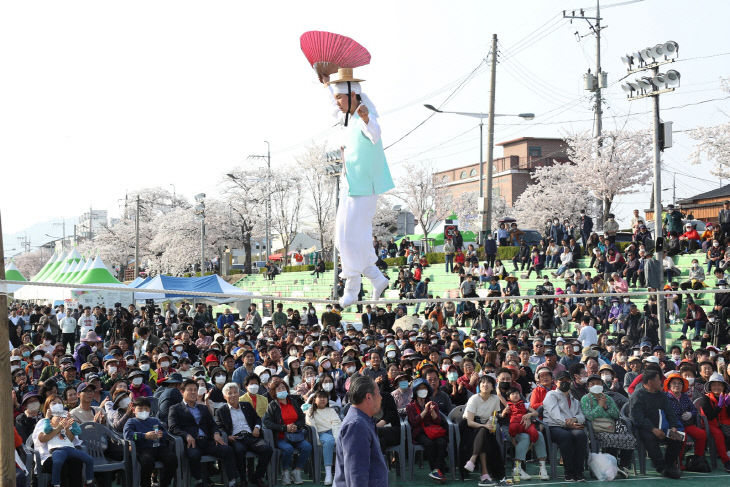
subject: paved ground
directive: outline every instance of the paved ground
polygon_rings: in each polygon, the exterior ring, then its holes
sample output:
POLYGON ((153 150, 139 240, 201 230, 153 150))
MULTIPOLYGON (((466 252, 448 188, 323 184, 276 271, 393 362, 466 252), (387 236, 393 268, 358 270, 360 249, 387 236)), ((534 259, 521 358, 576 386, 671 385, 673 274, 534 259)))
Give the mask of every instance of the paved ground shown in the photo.
MULTIPOLYGON (((705 474, 693 473, 684 473, 682 478, 676 481, 660 477, 654 472, 650 472, 645 476, 633 476, 628 479, 606 482, 590 481, 582 485, 593 484, 602 487, 661 487, 666 487, 670 484, 680 485, 684 487, 696 487, 709 485, 718 486, 730 486, 730 474, 719 471, 710 473, 705 474)), ((433 486, 438 484, 428 479, 426 469, 421 470, 416 468, 414 481, 402 482, 391 472, 390 479, 390 486, 416 487, 433 486)), ((543 481, 537 480, 523 481, 517 485, 521 487, 567 485, 581 485, 562 481, 562 475, 558 481, 543 481)), ((477 485, 477 478, 474 474, 471 479, 463 481, 459 480, 455 481, 449 480, 446 485, 477 485)), ((528 469, 528 473, 532 473, 532 469, 528 469)))

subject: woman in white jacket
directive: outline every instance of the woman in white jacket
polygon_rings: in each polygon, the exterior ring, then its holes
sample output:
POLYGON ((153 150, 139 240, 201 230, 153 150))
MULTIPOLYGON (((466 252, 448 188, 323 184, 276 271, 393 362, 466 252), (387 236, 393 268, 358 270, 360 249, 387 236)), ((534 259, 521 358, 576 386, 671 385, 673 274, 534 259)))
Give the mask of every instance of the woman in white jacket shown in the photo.
POLYGON ((310 407, 306 410, 305 419, 308 426, 316 428, 319 444, 321 444, 323 451, 323 458, 326 472, 324 485, 331 485, 333 481, 332 465, 334 457, 335 441, 339 433, 341 423, 341 419, 335 409, 329 405, 329 396, 325 391, 319 390, 310 401, 310 407))
POLYGON ((584 429, 585 417, 582 412, 580 401, 571 395, 570 388, 572 383, 569 372, 563 371, 557 375, 557 389, 548 392, 543 402, 544 423, 549 427, 552 441, 558 444, 564 463, 566 481, 584 481, 584 468, 586 460, 587 442, 587 437, 584 429))

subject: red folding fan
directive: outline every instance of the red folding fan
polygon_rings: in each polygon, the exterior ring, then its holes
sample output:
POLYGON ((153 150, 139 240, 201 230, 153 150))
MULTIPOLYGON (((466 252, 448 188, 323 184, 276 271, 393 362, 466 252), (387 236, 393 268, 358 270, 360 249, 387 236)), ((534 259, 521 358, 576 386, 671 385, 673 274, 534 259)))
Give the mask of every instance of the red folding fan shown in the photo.
POLYGON ((301 48, 307 59, 319 76, 335 74, 339 68, 353 68, 369 64, 371 57, 369 51, 351 38, 333 33, 321 31, 307 31, 300 38, 301 48))

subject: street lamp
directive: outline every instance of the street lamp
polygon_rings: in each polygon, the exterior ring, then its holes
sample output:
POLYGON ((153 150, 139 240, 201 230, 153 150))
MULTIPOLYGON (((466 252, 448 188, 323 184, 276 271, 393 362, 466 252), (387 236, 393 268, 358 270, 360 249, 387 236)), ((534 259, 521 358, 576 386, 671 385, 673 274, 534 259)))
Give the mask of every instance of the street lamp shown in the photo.
POLYGON ((199 216, 201 220, 201 274, 200 272, 201 277, 204 276, 205 268, 205 203, 206 193, 200 193, 194 196, 194 198, 198 205, 194 206, 195 214, 199 216))
MULTIPOLYGON (((326 161, 333 163, 323 167, 327 175, 333 177, 335 181, 335 188, 336 206, 335 213, 337 213, 339 207, 340 177, 341 176, 343 167, 341 151, 331 151, 325 154, 326 161)), ((337 288, 339 280, 337 269, 338 251, 333 238, 333 271, 334 275, 333 280, 332 300, 337 300, 337 288)))
MULTIPOLYGON (((271 157, 270 144, 268 141, 264 141, 267 145, 267 155, 249 155, 246 159, 265 159, 267 162, 266 185, 267 183, 266 192, 265 219, 265 247, 266 259, 268 262, 268 257, 270 250, 270 218, 271 214, 270 201, 271 192, 270 190, 271 168, 271 157)), ((228 174, 227 176, 233 179, 235 179, 232 174, 228 174)))
MULTIPOLYGON (((438 109, 430 104, 424 104, 424 107, 437 113, 446 114, 452 114, 479 119, 480 139, 479 184, 479 190, 480 210, 482 213, 482 223, 480 233, 480 242, 484 242, 485 236, 487 232, 491 232, 491 207, 493 176, 493 141, 492 132, 489 133, 487 168, 487 194, 486 201, 484 197, 483 180, 483 168, 484 164, 483 151, 483 125, 484 119, 489 119, 490 113, 472 112, 446 111, 438 109)), ((518 114, 493 114, 493 117, 517 117, 527 120, 532 120, 536 117, 534 113, 522 113, 518 114)))

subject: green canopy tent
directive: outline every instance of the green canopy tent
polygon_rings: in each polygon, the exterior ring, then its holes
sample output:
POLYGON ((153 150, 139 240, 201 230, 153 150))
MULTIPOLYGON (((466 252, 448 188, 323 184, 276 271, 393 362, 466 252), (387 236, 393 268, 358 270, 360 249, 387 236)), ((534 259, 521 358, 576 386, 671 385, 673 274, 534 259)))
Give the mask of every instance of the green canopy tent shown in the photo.
MULTIPOLYGON (((443 231, 442 233, 433 233, 429 234, 428 239, 434 239, 430 242, 430 246, 435 247, 444 245, 445 240, 443 231)), ((464 242, 475 242, 477 238, 477 234, 475 232, 467 231, 462 231, 461 234, 463 238, 464 242)), ((421 242, 425 236, 422 234, 414 234, 405 236, 397 240, 395 243, 399 245, 402 240, 407 237, 413 242, 421 242)))
POLYGON ((36 275, 32 277, 31 281, 42 281, 45 275, 52 271, 50 270, 55 268, 55 264, 63 258, 65 254, 55 252, 49 259, 46 263, 36 275))

